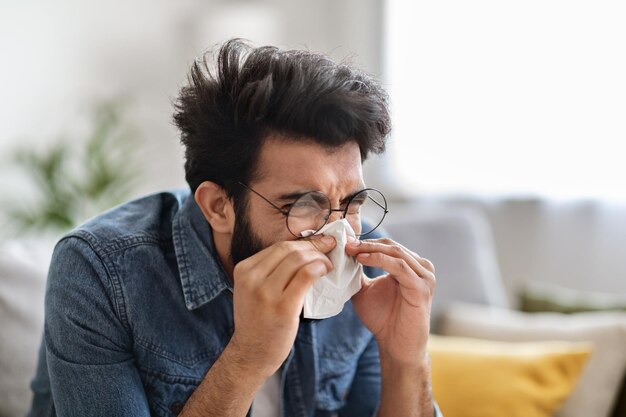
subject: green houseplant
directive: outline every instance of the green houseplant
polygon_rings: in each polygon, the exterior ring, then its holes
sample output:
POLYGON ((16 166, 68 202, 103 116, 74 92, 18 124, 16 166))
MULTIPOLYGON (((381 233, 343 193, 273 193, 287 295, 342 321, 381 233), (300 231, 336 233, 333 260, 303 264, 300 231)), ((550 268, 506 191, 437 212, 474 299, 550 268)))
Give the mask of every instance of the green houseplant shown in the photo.
POLYGON ((63 233, 92 215, 118 204, 130 195, 137 183, 139 172, 134 161, 139 143, 138 135, 130 123, 123 117, 124 105, 119 101, 102 102, 95 106, 92 115, 91 130, 83 140, 70 141, 68 137, 63 137, 44 151, 28 148, 16 148, 11 160, 24 172, 35 187, 36 195, 19 205, 14 202, 4 203, 5 212, 10 228, 21 234, 29 232, 44 232, 63 233))

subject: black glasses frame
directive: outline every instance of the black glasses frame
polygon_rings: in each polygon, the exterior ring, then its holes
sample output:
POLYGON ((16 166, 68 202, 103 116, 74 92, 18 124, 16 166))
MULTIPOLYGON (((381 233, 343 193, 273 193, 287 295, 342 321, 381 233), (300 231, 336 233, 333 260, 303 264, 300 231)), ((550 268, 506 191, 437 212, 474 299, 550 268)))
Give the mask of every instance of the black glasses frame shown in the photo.
MULTIPOLYGON (((366 233, 360 234, 356 234, 356 236, 361 237, 370 234, 380 226, 388 212, 389 212, 386 198, 380 191, 374 188, 365 188, 354 194, 347 203, 344 209, 340 208, 332 208, 329 197, 320 191, 319 193, 324 194, 329 202, 329 212, 325 219, 324 223, 313 233, 310 235, 315 235, 327 224, 329 219, 333 212, 341 212, 343 213, 341 218, 346 218, 348 208, 354 198, 364 191, 368 191, 370 190, 375 191, 380 194, 383 199, 384 206, 370 196, 367 197, 383 210, 383 215, 378 223, 371 230, 366 233)), ((242 182, 238 182, 238 184, 244 187, 261 198, 282 214, 285 218, 286 226, 290 233, 297 238, 301 238, 304 236, 299 236, 293 233, 289 227, 288 219, 292 206, 287 210, 285 210, 279 207, 271 201, 261 194, 242 182)))

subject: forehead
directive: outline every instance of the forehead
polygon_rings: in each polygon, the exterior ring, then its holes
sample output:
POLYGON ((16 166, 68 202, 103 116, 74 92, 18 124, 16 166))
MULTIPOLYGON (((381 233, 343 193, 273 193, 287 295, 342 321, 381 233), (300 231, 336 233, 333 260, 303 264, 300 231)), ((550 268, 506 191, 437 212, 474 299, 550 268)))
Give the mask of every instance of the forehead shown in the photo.
POLYGON ((259 185, 268 185, 276 188, 269 191, 283 192, 288 189, 297 190, 320 190, 330 194, 351 191, 363 183, 360 149, 356 142, 350 142, 335 148, 326 148, 312 141, 295 141, 276 136, 270 136, 264 142, 259 156, 256 179, 253 183, 259 185))

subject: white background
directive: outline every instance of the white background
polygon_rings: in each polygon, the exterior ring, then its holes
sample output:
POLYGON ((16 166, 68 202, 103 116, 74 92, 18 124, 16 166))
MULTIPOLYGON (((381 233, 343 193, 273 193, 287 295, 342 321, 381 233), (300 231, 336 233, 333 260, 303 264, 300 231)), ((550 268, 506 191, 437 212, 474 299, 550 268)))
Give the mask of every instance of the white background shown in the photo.
POLYGON ((625 178, 626 130, 626 3, 622 1, 540 0, 514 1, 480 0, 468 2, 460 0, 411 2, 390 0, 388 4, 386 66, 390 92, 394 100, 395 146, 390 162, 394 174, 414 193, 462 193, 539 195, 553 197, 598 197, 626 200, 625 178))

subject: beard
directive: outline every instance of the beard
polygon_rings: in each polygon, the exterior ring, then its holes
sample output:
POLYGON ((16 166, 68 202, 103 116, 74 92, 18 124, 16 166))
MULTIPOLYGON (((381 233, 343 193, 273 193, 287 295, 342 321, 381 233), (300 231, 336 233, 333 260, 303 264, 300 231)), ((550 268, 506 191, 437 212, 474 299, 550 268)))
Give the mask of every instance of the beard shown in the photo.
POLYGON ((240 209, 236 210, 236 216, 230 248, 230 255, 233 266, 259 252, 269 245, 264 244, 263 242, 253 230, 247 212, 247 205, 245 205, 240 209))
MULTIPOLYGON (((247 211, 246 205, 240 209, 236 210, 236 218, 233 230, 233 234, 230 247, 230 255, 233 266, 242 261, 256 254, 270 245, 264 243, 260 237, 254 232, 247 211)), ((313 319, 303 318, 303 310, 300 314, 300 322, 303 323, 319 321, 323 319, 313 319)))

